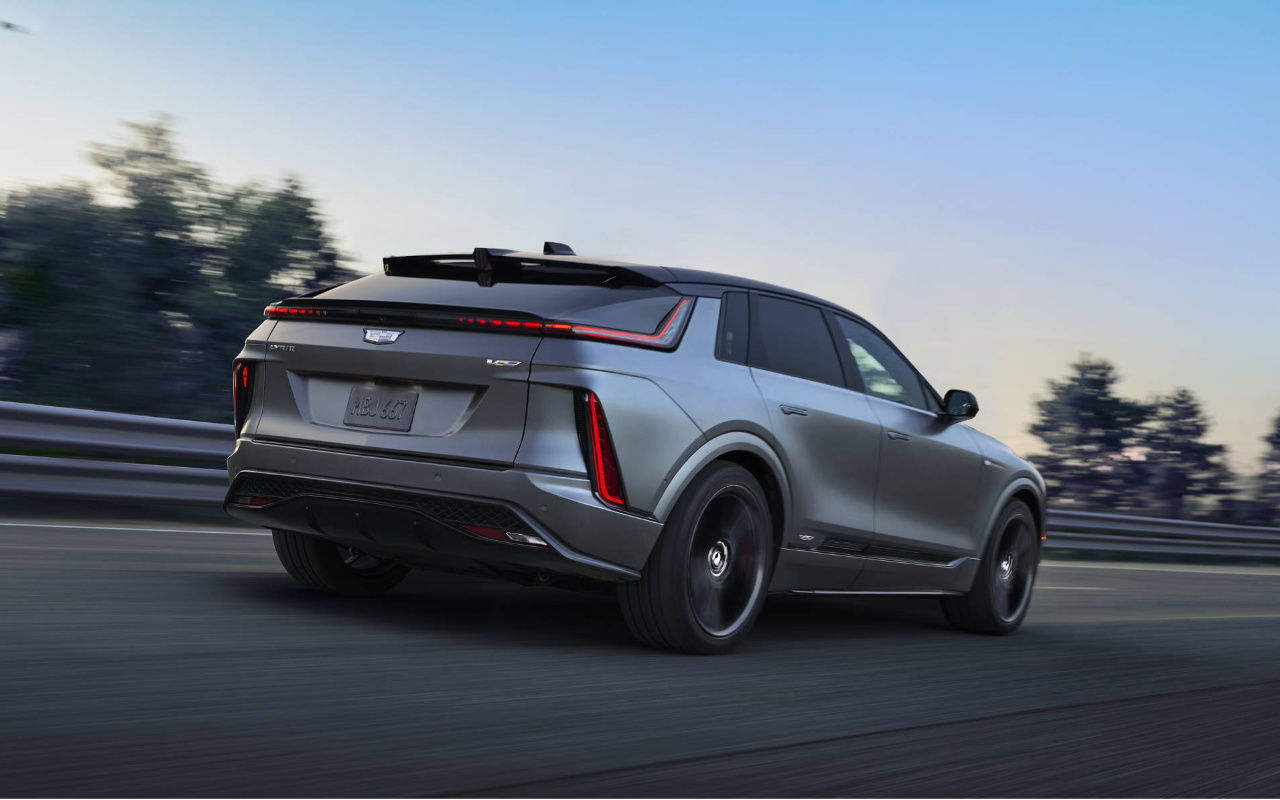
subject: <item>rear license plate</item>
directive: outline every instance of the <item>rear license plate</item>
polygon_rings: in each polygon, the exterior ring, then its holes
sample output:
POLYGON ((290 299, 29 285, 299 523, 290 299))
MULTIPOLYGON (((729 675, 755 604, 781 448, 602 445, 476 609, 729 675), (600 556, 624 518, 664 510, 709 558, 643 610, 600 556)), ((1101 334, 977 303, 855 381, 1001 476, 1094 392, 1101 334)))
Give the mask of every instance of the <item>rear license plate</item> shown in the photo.
POLYGON ((408 431, 411 427, 418 396, 417 391, 362 387, 358 386, 351 389, 344 419, 345 425, 401 431, 408 431))

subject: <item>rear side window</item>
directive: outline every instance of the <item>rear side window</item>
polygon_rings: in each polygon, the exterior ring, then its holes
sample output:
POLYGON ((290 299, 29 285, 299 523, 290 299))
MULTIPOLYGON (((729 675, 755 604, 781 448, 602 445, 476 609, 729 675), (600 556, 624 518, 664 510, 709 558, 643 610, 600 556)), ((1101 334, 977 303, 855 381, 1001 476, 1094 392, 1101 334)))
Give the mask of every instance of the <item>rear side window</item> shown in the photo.
POLYGON ((722 303, 720 328, 717 340, 716 358, 739 364, 747 364, 748 330, 748 295, 744 292, 728 292, 723 297, 722 303))
POLYGON ((752 366, 807 379, 840 386, 844 383, 836 349, 822 311, 813 305, 757 294, 751 316, 750 362, 752 366))

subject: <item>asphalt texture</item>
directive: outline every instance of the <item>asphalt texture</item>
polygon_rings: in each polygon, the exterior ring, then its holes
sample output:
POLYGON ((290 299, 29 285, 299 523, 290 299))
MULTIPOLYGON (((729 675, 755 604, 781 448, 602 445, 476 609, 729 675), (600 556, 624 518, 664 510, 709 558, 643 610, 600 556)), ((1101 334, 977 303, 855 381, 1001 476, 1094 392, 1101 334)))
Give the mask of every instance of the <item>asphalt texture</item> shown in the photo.
POLYGON ((1280 794, 1280 567, 1045 563, 1024 629, 1004 639, 952 631, 929 599, 772 598, 747 644, 727 657, 690 657, 647 650, 631 642, 613 599, 418 572, 386 598, 350 601, 297 588, 277 565, 269 536, 180 525, 62 527, 0 522, 0 796, 814 796, 1274 796, 1280 794))

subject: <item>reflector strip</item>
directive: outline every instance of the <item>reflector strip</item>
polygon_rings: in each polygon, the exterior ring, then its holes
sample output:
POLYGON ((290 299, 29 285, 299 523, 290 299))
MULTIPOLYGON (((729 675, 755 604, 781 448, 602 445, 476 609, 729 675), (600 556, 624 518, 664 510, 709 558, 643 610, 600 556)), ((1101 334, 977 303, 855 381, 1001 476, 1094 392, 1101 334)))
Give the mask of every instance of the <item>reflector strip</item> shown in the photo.
POLYGON ((531 534, 516 532, 505 532, 500 529, 487 526, 468 524, 459 524, 459 527, 468 532, 487 539, 507 543, 515 543, 547 548, 547 542, 540 537, 531 534))

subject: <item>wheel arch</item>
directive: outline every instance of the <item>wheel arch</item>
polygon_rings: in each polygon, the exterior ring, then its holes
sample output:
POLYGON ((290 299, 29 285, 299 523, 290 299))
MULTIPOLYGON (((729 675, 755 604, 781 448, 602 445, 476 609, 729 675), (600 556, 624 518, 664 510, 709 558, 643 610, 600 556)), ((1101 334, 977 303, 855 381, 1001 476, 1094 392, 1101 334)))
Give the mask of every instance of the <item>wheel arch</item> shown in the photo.
POLYGON ((769 445, 761 438, 749 433, 739 431, 721 434, 698 448, 682 465, 663 492, 654 512, 655 519, 664 523, 680 497, 698 475, 715 462, 725 461, 737 464, 748 470, 761 484, 769 501, 776 546, 781 546, 790 523, 791 505, 790 486, 781 461, 769 445))
POLYGON ((997 518, 1009 502, 1016 500, 1026 503, 1031 510, 1036 524, 1037 536, 1045 533, 1046 516, 1045 499, 1035 482, 1028 476, 1018 476, 1008 484, 990 510, 986 520, 981 549, 974 555, 980 559, 985 552, 987 544, 997 518))

